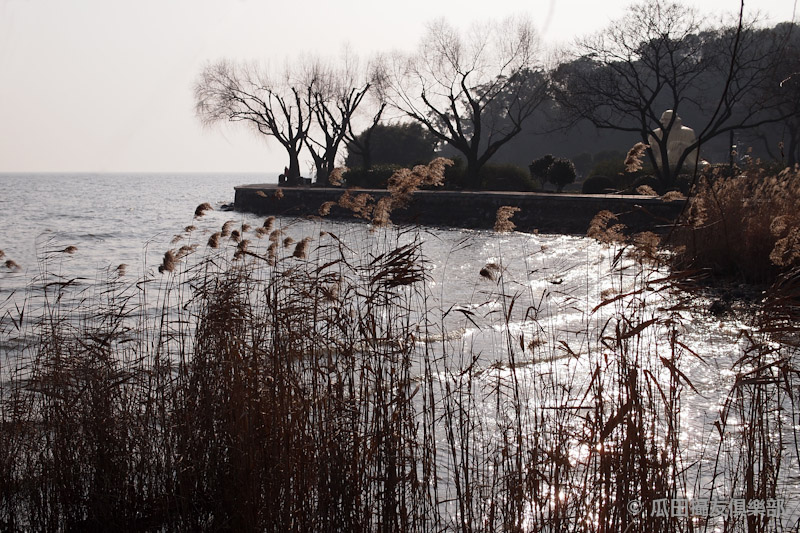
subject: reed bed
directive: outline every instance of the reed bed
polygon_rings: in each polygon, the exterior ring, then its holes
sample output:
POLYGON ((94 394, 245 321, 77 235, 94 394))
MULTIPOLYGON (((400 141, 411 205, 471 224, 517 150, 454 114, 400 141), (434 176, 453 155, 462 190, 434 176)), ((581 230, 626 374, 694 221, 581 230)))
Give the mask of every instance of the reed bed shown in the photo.
POLYGON ((787 168, 779 172, 753 161, 727 179, 718 168, 700 178, 681 222, 673 233, 671 243, 676 251, 675 268, 702 268, 716 278, 733 278, 750 283, 771 284, 781 275, 800 266, 800 215, 797 210, 800 200, 800 168, 787 168))
MULTIPOLYGON (((568 532, 785 531, 797 526, 790 506, 799 458, 794 431, 797 345, 765 315, 748 329, 734 358, 719 361, 728 376, 713 383, 725 394, 699 427, 692 421, 707 389, 697 390, 696 377, 720 372, 687 333, 694 318, 680 278, 659 265, 648 235, 627 243, 607 238, 604 264, 576 272, 561 270, 544 245, 519 250, 507 234, 497 234, 491 259, 476 272, 472 301, 447 301, 447 267, 431 269, 422 247, 427 235, 418 228, 319 225, 314 234, 289 236, 293 230, 272 217, 253 229, 234 221, 211 229, 200 208, 192 231, 185 231, 183 248, 165 253, 158 269, 135 281, 110 268, 93 283, 56 276, 60 251, 46 256, 25 300, 3 308, 0 320, 0 528, 9 530, 300 531, 558 531, 568 532), (661 512, 658 502, 714 499, 786 503, 781 517, 725 511, 706 517, 661 512), (592 276, 602 277, 602 291, 588 290, 592 276)), ((466 240, 453 245, 452 256, 474 253, 466 240)), ((595 231, 615 226, 608 215, 595 231)), ((513 212, 503 212, 506 231, 513 212)))

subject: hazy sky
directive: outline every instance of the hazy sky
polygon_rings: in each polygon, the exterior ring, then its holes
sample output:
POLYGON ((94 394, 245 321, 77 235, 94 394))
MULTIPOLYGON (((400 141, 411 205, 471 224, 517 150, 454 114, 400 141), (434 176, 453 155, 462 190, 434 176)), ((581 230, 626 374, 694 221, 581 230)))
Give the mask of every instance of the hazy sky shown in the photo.
MULTIPOLYGON (((285 165, 284 151, 276 142, 255 136, 240 126, 204 129, 194 115, 192 86, 204 64, 222 58, 279 62, 303 52, 332 54, 346 45, 361 54, 415 47, 426 22, 445 15, 454 25, 465 26, 477 20, 520 14, 530 16, 545 43, 568 43, 576 36, 600 30, 622 14, 629 0, 406 0, 392 3, 375 0, 309 0, 303 1, 205 0, 0 0, 0 171, 81 171, 104 172, 164 171, 247 171, 275 173, 285 165)), ((796 0, 746 0, 746 10, 760 9, 772 23, 792 19, 796 0)), ((738 10, 739 0, 708 0, 697 3, 702 13, 712 16, 738 10)))

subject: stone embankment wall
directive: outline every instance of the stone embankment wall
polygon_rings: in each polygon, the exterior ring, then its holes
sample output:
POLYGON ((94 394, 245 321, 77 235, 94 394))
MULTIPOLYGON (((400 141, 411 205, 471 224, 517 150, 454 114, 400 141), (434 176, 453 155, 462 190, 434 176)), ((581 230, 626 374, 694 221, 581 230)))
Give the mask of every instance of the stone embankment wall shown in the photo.
MULTIPOLYGON (((497 210, 501 205, 521 208, 511 219, 519 231, 584 235, 591 220, 600 210, 607 210, 617 214, 621 222, 634 231, 665 231, 680 213, 683 206, 683 201, 664 202, 660 198, 643 196, 555 194, 521 192, 455 191, 427 190, 414 193, 414 199, 408 207, 394 211, 391 216, 392 222, 480 229, 493 227, 497 210)), ((274 185, 243 185, 235 188, 235 209, 263 215, 290 216, 318 216, 320 206, 327 201, 337 201, 344 191, 336 188, 280 188, 274 185)), ((333 208, 328 216, 337 218, 352 217, 350 212, 337 206, 333 208)), ((388 192, 384 190, 364 190, 356 191, 371 194, 376 200, 388 192)))

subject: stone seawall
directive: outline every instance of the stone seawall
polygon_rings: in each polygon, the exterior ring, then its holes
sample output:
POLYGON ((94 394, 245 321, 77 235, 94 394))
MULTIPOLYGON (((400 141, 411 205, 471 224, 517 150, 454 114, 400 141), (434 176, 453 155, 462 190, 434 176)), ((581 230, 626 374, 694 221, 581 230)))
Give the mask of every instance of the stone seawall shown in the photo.
MULTIPOLYGON (((556 194, 519 192, 457 191, 426 190, 414 193, 414 199, 408 207, 394 211, 391 216, 392 222, 483 229, 493 227, 497 210, 501 205, 521 208, 512 219, 518 231, 584 235, 593 216, 601 210, 608 210, 618 215, 620 221, 634 231, 649 231, 663 232, 678 216, 683 206, 681 201, 665 202, 656 197, 640 196, 556 194)), ((235 209, 262 215, 291 216, 318 216, 320 206, 326 201, 337 201, 344 191, 336 188, 280 188, 274 184, 239 185, 235 190, 235 209)), ((332 209, 329 218, 353 218, 350 212, 337 206, 332 209)), ((384 190, 362 189, 356 192, 371 194, 376 200, 388 193, 384 190)))

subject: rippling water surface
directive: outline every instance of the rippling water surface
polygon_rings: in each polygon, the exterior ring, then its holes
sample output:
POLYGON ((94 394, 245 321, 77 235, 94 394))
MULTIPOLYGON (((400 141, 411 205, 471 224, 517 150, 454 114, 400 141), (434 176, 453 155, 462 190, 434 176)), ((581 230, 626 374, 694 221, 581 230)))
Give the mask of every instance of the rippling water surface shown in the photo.
MULTIPOLYGON (((588 379, 593 371, 587 364, 589 353, 603 348, 599 341, 614 305, 596 309, 600 302, 643 286, 641 273, 623 259, 622 269, 612 267, 617 250, 580 237, 429 228, 418 228, 415 234, 423 243, 432 305, 441 316, 442 334, 454 348, 479 354, 475 362, 487 384, 508 375, 512 367, 535 373, 539 364, 554 372, 562 372, 570 379, 588 379), (562 339, 564 344, 537 352, 549 354, 547 361, 530 358, 512 362, 508 360, 508 343, 530 342, 538 339, 562 339), (498 280, 492 281, 478 273, 489 262, 498 265, 498 280)), ((105 269, 126 263, 128 275, 136 279, 155 271, 165 250, 187 243, 203 244, 227 219, 258 226, 263 219, 247 214, 221 211, 221 206, 233 202, 234 185, 275 180, 260 175, 107 175, 65 174, 61 175, 0 175, 0 249, 21 268, 17 271, 0 266, 0 303, 20 291, 38 274, 43 260, 48 261, 47 270, 89 285, 105 269), (195 206, 207 201, 215 208, 199 221, 193 218, 195 206), (189 224, 199 228, 179 241, 173 240, 189 224), (69 246, 77 247, 75 254, 54 253, 69 246)), ((675 311, 676 328, 686 346, 700 357, 685 356, 682 370, 697 390, 686 389, 682 419, 687 449, 701 451, 708 445, 710 429, 733 382, 732 364, 742 355, 744 323, 716 319, 701 312, 675 311)), ((382 239, 380 232, 370 233, 363 224, 287 219, 278 222, 296 240, 320 234, 320 230, 333 231, 369 249, 369 239, 382 239)), ((648 307, 632 310, 642 321, 674 305, 674 295, 655 292, 640 296, 648 307)), ((669 354, 668 331, 644 338, 653 344, 640 350, 655 358, 669 354)), ((654 279, 667 274, 653 270, 646 274, 654 279)), ((795 460, 787 467, 797 473, 795 460)))

